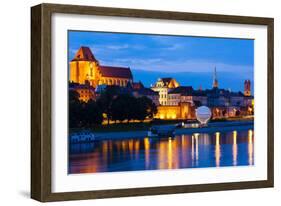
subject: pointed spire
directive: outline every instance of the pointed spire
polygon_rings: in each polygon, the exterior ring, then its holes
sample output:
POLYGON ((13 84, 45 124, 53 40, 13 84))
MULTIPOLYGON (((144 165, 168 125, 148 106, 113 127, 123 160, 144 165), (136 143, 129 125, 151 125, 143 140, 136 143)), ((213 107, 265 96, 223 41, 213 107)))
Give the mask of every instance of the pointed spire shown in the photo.
POLYGON ((216 65, 214 69, 213 80, 213 88, 218 88, 218 83, 217 76, 216 65))

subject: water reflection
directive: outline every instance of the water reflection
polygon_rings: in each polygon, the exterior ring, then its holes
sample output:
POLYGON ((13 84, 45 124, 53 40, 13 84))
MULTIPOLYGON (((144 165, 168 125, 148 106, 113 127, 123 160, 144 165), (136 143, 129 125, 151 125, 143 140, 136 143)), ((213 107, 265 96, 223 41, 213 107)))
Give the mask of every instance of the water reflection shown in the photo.
POLYGON ((215 155, 216 163, 216 167, 219 167, 220 165, 221 150, 220 147, 220 133, 218 132, 215 133, 216 138, 215 149, 215 155))
POLYGON ((241 165, 254 165, 254 132, 251 130, 239 131, 208 133, 196 133, 189 135, 180 135, 173 138, 165 138, 159 139, 146 137, 137 139, 95 141, 94 143, 74 144, 69 144, 69 173, 88 173, 97 172, 120 171, 148 170, 155 169, 168 169, 185 168, 208 167, 234 166, 241 165))
POLYGON ((233 152, 232 154, 233 158, 233 165, 236 166, 237 164, 238 147, 237 146, 237 131, 233 131, 233 144, 232 148, 233 152))
POLYGON ((253 165, 254 161, 253 163, 253 132, 254 131, 250 130, 248 132, 248 149, 249 165, 253 165))

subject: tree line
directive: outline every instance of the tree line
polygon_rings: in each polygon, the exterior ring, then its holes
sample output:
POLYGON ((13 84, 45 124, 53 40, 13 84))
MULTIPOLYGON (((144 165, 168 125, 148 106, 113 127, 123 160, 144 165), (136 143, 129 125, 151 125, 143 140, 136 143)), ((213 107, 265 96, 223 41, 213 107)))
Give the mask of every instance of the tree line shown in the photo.
POLYGON ((90 100, 87 102, 83 102, 79 100, 79 95, 76 91, 72 90, 69 91, 69 127, 73 128, 78 127, 90 127, 102 124, 103 121, 106 120, 108 125, 111 121, 118 122, 128 122, 135 120, 143 121, 147 118, 152 118, 157 112, 157 107, 152 100, 145 96, 139 97, 137 98, 132 95, 128 93, 121 93, 119 87, 107 87, 100 95, 96 101, 90 100))

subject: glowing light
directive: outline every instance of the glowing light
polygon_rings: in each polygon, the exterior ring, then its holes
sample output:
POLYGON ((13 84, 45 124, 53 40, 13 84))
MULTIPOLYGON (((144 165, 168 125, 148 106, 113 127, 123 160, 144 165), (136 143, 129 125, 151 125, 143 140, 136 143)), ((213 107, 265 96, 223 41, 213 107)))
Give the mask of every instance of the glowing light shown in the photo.
POLYGON ((168 149, 167 153, 168 159, 167 157, 168 163, 168 168, 171 169, 172 169, 173 158, 172 145, 172 141, 170 138, 168 141, 168 149))
POLYGON ((128 142, 130 154, 132 156, 133 155, 134 147, 134 141, 133 140, 129 140, 129 144, 128 142))
POLYGON ((249 165, 253 165, 254 164, 253 153, 253 132, 254 131, 250 130, 248 132, 248 159, 249 165))
POLYGON ((198 166, 199 154, 199 146, 198 141, 199 133, 194 133, 195 143, 195 157, 196 163, 195 161, 196 165, 197 166, 198 166))
POLYGON ((233 131, 233 144, 237 144, 237 131, 233 131))
POLYGON ((191 142, 191 153, 192 163, 192 167, 194 163, 194 135, 192 135, 191 142))
POLYGON ((219 167, 220 165, 221 150, 220 147, 220 133, 218 132, 217 131, 215 135, 216 135, 215 153, 216 166, 219 167))
POLYGON ((237 164, 238 149, 237 144, 237 131, 233 131, 233 144, 232 148, 233 154, 232 153, 233 157, 233 165, 236 166, 237 164))
POLYGON ((147 170, 149 168, 150 158, 149 160, 150 154, 150 144, 149 139, 147 136, 145 139, 144 137, 144 142, 145 156, 145 164, 147 170))
POLYGON ((136 141, 135 142, 135 152, 136 158, 138 158, 140 147, 140 141, 138 140, 136 141))
POLYGON ((159 150, 158 155, 158 159, 157 161, 159 170, 160 169, 165 169, 165 166, 167 165, 165 165, 167 158, 166 154, 167 155, 165 148, 165 144, 162 140, 159 144, 157 149, 159 150))
POLYGON ((181 138, 181 146, 182 154, 181 156, 182 160, 182 164, 185 166, 189 165, 188 164, 188 154, 189 150, 188 145, 189 141, 188 143, 187 139, 185 135, 182 135, 181 138))

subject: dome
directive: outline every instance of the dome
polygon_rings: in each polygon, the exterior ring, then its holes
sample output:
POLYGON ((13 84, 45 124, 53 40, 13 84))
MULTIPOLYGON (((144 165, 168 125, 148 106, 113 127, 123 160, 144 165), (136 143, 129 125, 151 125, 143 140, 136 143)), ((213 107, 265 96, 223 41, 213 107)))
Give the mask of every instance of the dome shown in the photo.
POLYGON ((202 124, 206 124, 209 120, 211 117, 211 112, 209 108, 205 106, 200 106, 202 107, 198 107, 196 110, 196 117, 198 121, 202 124))

